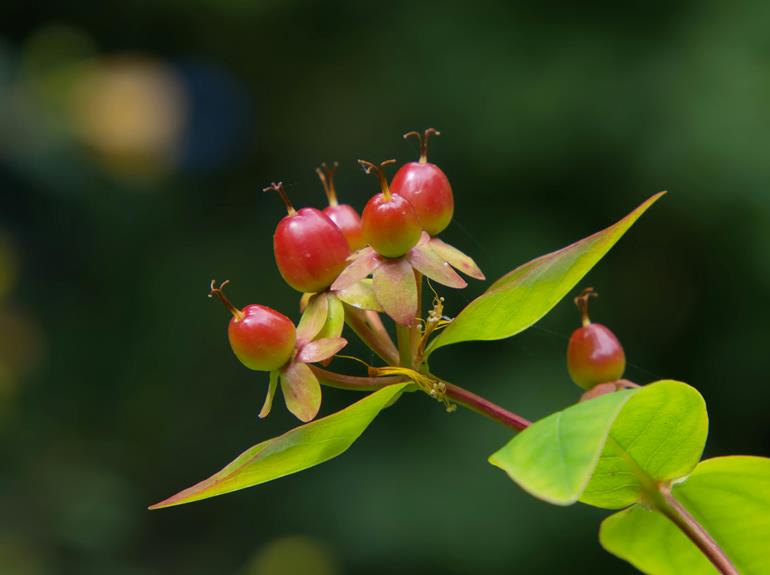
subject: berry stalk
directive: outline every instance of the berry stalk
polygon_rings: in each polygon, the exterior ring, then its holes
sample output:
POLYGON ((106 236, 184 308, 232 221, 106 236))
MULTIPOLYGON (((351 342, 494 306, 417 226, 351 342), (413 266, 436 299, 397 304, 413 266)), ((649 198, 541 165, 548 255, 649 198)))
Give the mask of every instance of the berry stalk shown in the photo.
POLYGON ((399 352, 381 321, 377 312, 361 310, 344 303, 345 313, 345 322, 363 342, 388 365, 399 365, 399 352))
MULTIPOLYGON (((414 327, 397 323, 396 328, 399 357, 398 365, 402 367, 411 368, 413 367, 412 343, 412 332, 414 327)), ((412 326, 416 325, 415 321, 412 326)))

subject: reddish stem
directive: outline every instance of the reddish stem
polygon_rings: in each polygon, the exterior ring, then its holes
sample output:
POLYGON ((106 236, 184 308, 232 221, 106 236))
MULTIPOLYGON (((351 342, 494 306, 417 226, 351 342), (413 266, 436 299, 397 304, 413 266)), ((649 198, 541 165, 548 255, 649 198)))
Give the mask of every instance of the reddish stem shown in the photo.
POLYGON ((407 381, 402 377, 393 376, 379 377, 363 377, 341 374, 324 369, 315 365, 309 365, 310 368, 318 378, 321 383, 328 386, 346 390, 361 391, 374 391, 390 385, 407 381))
POLYGON ((399 354, 397 349, 381 320, 378 313, 370 310, 361 310, 344 303, 345 315, 345 321, 364 343, 384 361, 390 365, 398 365, 399 354))
POLYGON ((456 385, 444 381, 446 388, 446 396, 455 402, 492 420, 502 424, 517 431, 522 431, 531 425, 531 422, 517 414, 509 411, 498 405, 482 397, 456 385))
POLYGON ((654 502, 659 511, 675 524, 701 551, 722 575, 739 575, 738 571, 717 543, 680 502, 674 498, 669 485, 662 484, 658 486, 658 494, 654 502))

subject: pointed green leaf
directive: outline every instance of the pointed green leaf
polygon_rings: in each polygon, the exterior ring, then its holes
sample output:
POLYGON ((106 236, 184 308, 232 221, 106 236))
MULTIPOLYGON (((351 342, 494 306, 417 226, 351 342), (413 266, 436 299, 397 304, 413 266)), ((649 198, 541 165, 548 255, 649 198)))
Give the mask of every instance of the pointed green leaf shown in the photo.
MULTIPOLYGON (((770 537, 770 459, 745 456, 729 456, 702 461, 687 480, 674 486, 673 494, 716 541, 741 574, 754 575, 770 573, 770 554, 766 551, 770 537)), ((661 514, 636 505, 604 519, 600 532, 600 542, 606 550, 631 563, 642 572, 660 575, 695 575, 716 574, 716 570, 685 535, 661 514)))
POLYGON ((505 446, 490 457, 489 462, 502 469, 525 490, 534 496, 554 504, 569 505, 578 500, 590 478, 604 446, 611 426, 625 404, 637 390, 626 390, 601 396, 575 405, 536 422, 516 436, 505 446))
POLYGON ((288 410, 303 422, 311 421, 317 414, 320 408, 322 396, 319 382, 315 375, 305 363, 293 362, 281 370, 280 377, 281 388, 288 410))
POLYGON ((579 501, 599 507, 614 509, 625 507, 638 501, 645 485, 684 477, 692 471, 700 459, 708 432, 708 418, 704 400, 697 390, 681 382, 665 380, 640 388, 625 405, 612 426, 609 437, 592 477, 579 501))
POLYGON ((428 354, 441 347, 455 343, 474 340, 495 340, 510 337, 524 330, 536 322, 555 306, 609 250, 651 205, 660 197, 662 193, 650 198, 627 216, 610 227, 560 250, 535 259, 499 279, 483 294, 471 302, 431 343, 427 351, 428 354))
POLYGON ((395 400, 410 381, 385 387, 340 411, 311 423, 300 426, 278 437, 264 441, 250 448, 213 476, 149 508, 156 509, 192 502, 228 493, 270 481, 314 466, 334 458, 348 449, 382 410, 395 400))

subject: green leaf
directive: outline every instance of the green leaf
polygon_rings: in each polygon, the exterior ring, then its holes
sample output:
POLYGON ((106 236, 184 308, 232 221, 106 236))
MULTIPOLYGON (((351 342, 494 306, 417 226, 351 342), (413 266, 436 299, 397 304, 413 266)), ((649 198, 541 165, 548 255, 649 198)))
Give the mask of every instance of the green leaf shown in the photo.
POLYGON ((665 380, 636 389, 611 393, 577 404, 538 421, 515 437, 505 446, 490 457, 490 462, 507 472, 512 479, 532 495, 554 504, 567 505, 579 500, 600 507, 618 508, 632 504, 639 500, 644 484, 679 478, 689 473, 699 460, 706 439, 708 423, 703 399, 695 389, 683 383, 665 380))
POLYGON ((192 502, 243 489, 295 473, 327 461, 346 451, 383 409, 393 402, 410 382, 387 386, 338 412, 308 424, 300 426, 280 436, 260 443, 250 448, 213 476, 149 508, 156 509, 192 502))
MULTIPOLYGON (((729 456, 702 461, 687 480, 674 486, 673 494, 706 530, 730 559, 741 574, 754 575, 770 573, 770 556, 767 552, 767 546, 770 541, 770 459, 746 456, 729 456)), ((716 570, 685 535, 661 514, 637 505, 604 519, 600 532, 600 543, 611 553, 631 563, 643 572, 661 575, 677 575, 683 573, 690 575, 713 574, 716 570)))
POLYGON ((704 400, 697 390, 683 383, 670 380, 664 380, 640 388, 625 405, 610 430, 609 437, 592 477, 579 501, 595 506, 613 509, 622 508, 637 502, 645 488, 657 482, 678 479, 690 473, 699 461, 708 432, 708 419, 704 400))
POLYGON ((455 343, 474 340, 495 340, 510 337, 524 330, 540 319, 558 303, 609 250, 636 221, 663 193, 659 193, 646 201, 627 216, 610 227, 560 250, 532 260, 499 279, 483 294, 471 302, 430 344, 427 355, 441 347, 455 343))
POLYGON ((516 436, 505 446, 489 458, 490 463, 502 469, 526 491, 534 496, 554 504, 569 505, 577 501, 587 484, 596 465, 605 443, 611 426, 625 404, 637 390, 627 390, 601 396, 575 405, 536 422, 516 436))

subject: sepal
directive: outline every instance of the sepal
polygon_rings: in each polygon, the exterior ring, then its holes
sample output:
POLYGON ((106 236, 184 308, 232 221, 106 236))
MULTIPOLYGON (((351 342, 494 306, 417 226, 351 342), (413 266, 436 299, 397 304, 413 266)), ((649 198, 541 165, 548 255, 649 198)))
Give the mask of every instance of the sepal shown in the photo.
POLYGON ((363 279, 358 282, 345 289, 336 292, 337 298, 355 308, 380 312, 384 311, 382 307, 375 296, 371 279, 363 279))
POLYGON ((374 271, 373 280, 373 285, 375 296, 387 314, 396 322, 403 325, 410 325, 415 321, 418 308, 418 298, 416 281, 412 267, 405 259, 386 260, 374 271))
POLYGON ((432 250, 443 260, 466 275, 479 280, 486 280, 485 276, 479 267, 473 259, 456 248, 444 242, 438 238, 434 237, 429 240, 429 244, 432 250))
POLYGON ((267 394, 265 400, 258 417, 262 419, 268 416, 271 410, 274 397, 277 389, 280 373, 278 370, 270 371, 269 380, 269 385, 267 394))
POLYGON ((350 264, 344 269, 333 283, 331 287, 331 291, 339 291, 349 287, 370 275, 381 265, 382 261, 378 254, 370 247, 366 247, 356 253, 350 264))
POLYGON ((287 409, 299 419, 304 422, 308 422, 315 418, 320 408, 321 402, 321 390, 319 382, 315 375, 305 363, 297 362, 292 362, 282 369, 280 373, 280 383, 287 409))
POLYGON ((296 357, 296 361, 304 363, 315 363, 324 361, 331 358, 348 344, 347 340, 341 337, 328 338, 318 339, 308 343, 300 349, 296 357))
POLYGON ((447 262, 442 259, 434 252, 428 242, 419 244, 410 250, 406 256, 407 259, 414 269, 431 279, 446 286, 459 289, 467 287, 467 282, 458 275, 447 262))
POLYGON ((310 297, 308 303, 303 312, 297 330, 297 348, 301 347, 314 339, 324 327, 327 320, 328 310, 327 292, 321 292, 310 297))

